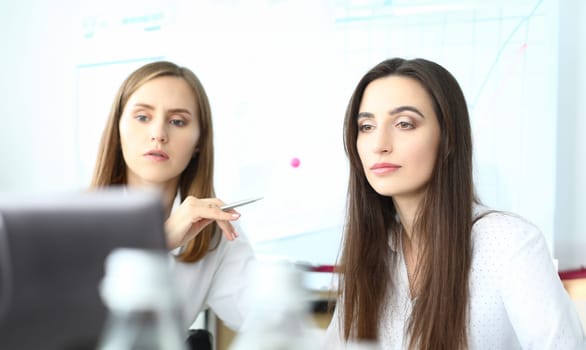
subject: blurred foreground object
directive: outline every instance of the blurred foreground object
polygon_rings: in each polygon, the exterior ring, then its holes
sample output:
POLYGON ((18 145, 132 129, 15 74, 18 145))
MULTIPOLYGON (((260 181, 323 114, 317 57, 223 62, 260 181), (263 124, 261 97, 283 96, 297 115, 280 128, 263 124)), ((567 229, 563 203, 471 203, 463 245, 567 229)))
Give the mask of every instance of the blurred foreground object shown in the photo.
POLYGON ((253 308, 241 331, 230 348, 232 350, 246 350, 299 349, 310 350, 320 348, 320 341, 313 332, 315 328, 310 313, 309 296, 303 287, 302 278, 302 271, 293 264, 280 260, 278 261, 259 261, 254 280, 255 287, 253 308))
POLYGON ((135 249, 120 248, 112 252, 106 260, 106 273, 100 289, 101 295, 109 310, 109 315, 105 325, 103 336, 98 347, 99 350, 186 350, 185 336, 181 330, 181 316, 175 291, 167 255, 166 253, 135 249))
POLYGON ((98 292, 98 285, 104 274, 104 260, 113 249, 120 247, 134 247, 167 252, 163 223, 163 211, 160 198, 157 193, 119 189, 106 191, 59 193, 48 195, 26 195, 20 194, 0 195, 0 349, 95 349, 107 315, 107 311, 98 292))

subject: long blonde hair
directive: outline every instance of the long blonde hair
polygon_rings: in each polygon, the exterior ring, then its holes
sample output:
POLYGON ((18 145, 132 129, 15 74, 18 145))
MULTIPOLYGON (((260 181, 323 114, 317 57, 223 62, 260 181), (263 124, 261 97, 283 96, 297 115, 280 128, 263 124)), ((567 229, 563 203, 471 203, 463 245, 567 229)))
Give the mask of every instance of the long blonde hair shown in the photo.
MULTIPOLYGON (((158 77, 169 76, 181 78, 191 87, 196 100, 198 121, 200 128, 200 134, 197 146, 198 151, 181 174, 178 187, 182 202, 189 194, 198 198, 215 197, 213 182, 214 154, 213 143, 213 133, 210 104, 203 86, 195 74, 187 68, 165 61, 159 61, 144 65, 129 75, 119 88, 112 105, 106 126, 103 132, 91 184, 91 189, 97 189, 115 185, 127 185, 126 172, 126 166, 122 153, 119 129, 119 122, 125 106, 131 95, 144 84, 158 77)), ((200 259, 212 248, 210 243, 213 238, 219 243, 217 223, 211 223, 187 245, 178 259, 185 262, 194 262, 200 259)))

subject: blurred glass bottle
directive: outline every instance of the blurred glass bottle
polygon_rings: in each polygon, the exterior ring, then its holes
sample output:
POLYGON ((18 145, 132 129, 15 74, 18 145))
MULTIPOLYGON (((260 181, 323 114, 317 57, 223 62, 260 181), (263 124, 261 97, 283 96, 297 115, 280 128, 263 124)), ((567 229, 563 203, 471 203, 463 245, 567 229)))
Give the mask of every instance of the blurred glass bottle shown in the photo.
POLYGON ((100 294, 105 304, 110 311, 98 346, 98 350, 153 350, 157 349, 174 350, 186 350, 185 335, 181 330, 181 315, 179 310, 167 254, 160 252, 149 251, 138 249, 123 248, 114 250, 106 259, 105 268, 105 276, 100 287, 100 294))
POLYGON ((320 348, 320 340, 317 335, 318 329, 310 315, 310 303, 309 295, 303 286, 302 279, 302 271, 293 264, 283 261, 260 261, 253 280, 254 286, 253 304, 244 324, 231 346, 230 350, 278 350, 296 349, 310 350, 320 348))

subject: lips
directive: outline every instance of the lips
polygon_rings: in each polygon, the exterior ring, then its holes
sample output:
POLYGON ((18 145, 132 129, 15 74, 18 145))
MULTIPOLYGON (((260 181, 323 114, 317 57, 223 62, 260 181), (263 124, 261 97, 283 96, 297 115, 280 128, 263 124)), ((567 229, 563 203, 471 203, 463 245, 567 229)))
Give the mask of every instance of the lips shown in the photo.
POLYGON ((167 153, 161 150, 151 150, 147 152, 142 155, 146 157, 155 160, 165 160, 169 159, 169 157, 167 153))
POLYGON ((385 174, 392 173, 396 171, 401 168, 401 167, 402 166, 391 163, 377 163, 370 167, 371 171, 376 174, 385 174))

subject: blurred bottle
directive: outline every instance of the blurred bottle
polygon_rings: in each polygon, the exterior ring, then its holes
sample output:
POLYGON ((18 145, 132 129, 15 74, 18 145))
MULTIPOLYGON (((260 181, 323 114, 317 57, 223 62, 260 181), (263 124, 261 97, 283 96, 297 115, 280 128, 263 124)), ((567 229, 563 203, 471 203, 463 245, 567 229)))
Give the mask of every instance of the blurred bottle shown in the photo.
POLYGON ((137 249, 124 248, 113 251, 107 258, 105 276, 100 287, 100 291, 103 301, 110 311, 98 346, 98 350, 153 350, 157 349, 174 350, 186 350, 185 335, 181 330, 181 316, 179 310, 167 255, 163 252, 156 252, 137 249))
POLYGON ((320 348, 320 340, 316 333, 317 328, 310 314, 309 296, 302 284, 302 272, 292 264, 282 261, 265 262, 259 262, 254 280, 254 301, 250 313, 247 317, 245 323, 232 344, 230 350, 278 350, 296 349, 311 350, 320 348))

